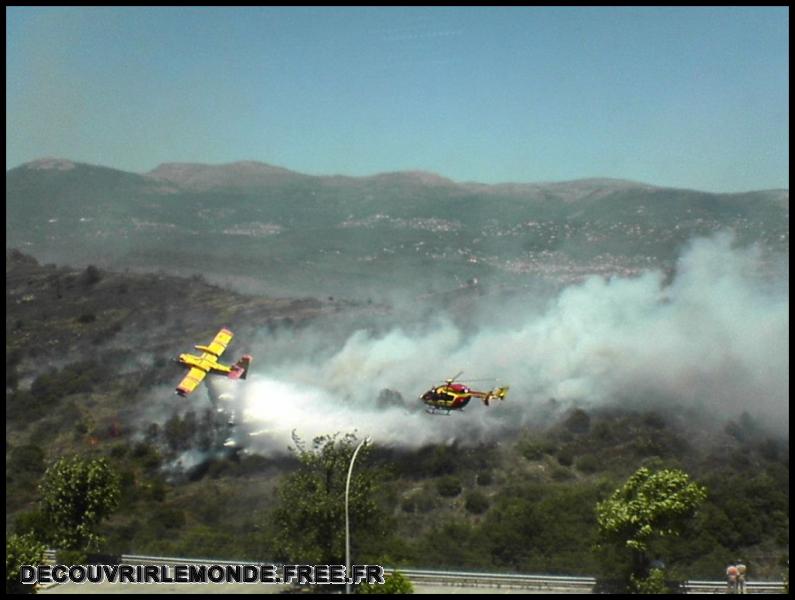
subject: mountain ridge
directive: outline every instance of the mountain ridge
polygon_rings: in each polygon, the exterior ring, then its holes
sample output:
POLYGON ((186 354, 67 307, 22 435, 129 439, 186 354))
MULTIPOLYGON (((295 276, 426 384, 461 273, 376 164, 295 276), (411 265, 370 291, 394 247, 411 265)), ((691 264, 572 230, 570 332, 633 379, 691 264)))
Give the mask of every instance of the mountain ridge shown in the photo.
POLYGON ((6 184, 7 247, 18 247, 46 262, 146 268, 217 276, 231 285, 255 286, 275 295, 383 297, 388 289, 413 294, 448 290, 473 281, 487 287, 529 285, 540 277, 562 283, 593 273, 637 273, 654 265, 672 269, 676 256, 689 239, 727 229, 735 231, 739 243, 762 242, 765 247, 788 252, 788 191, 721 194, 665 188, 608 178, 591 178, 558 183, 481 185, 455 182, 425 171, 394 172, 365 177, 305 175, 251 160, 217 166, 169 162, 144 175, 60 159, 46 158, 7 171, 6 184))
POLYGON ((787 188, 769 188, 736 192, 713 192, 684 187, 666 186, 614 177, 586 177, 556 181, 510 181, 494 183, 486 183, 474 181, 456 181, 437 173, 420 169, 382 172, 362 176, 335 174, 311 175, 261 161, 243 160, 217 164, 196 162, 172 161, 161 163, 151 170, 140 173, 98 164, 87 163, 58 157, 45 157, 26 162, 7 170, 7 175, 20 169, 47 171, 71 171, 77 168, 99 169, 151 179, 189 189, 212 190, 230 186, 250 188, 292 178, 298 181, 316 181, 324 183, 344 181, 361 184, 372 182, 411 182, 427 185, 452 187, 468 191, 518 193, 527 193, 547 189, 581 189, 591 187, 609 191, 634 189, 655 190, 675 190, 717 194, 737 194, 761 192, 789 193, 787 188), (234 178, 242 178, 242 183, 234 178))

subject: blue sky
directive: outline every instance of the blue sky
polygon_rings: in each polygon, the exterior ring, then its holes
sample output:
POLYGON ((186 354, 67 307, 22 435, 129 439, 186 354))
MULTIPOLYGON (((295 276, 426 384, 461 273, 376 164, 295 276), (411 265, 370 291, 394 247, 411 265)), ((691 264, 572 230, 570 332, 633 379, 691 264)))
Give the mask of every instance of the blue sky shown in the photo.
POLYGON ((642 8, 486 7, 256 8, 173 7, 83 8, 7 8, 6 167, 49 155, 142 173, 168 161, 216 163, 257 160, 307 173, 361 175, 400 170, 429 170, 458 181, 501 182, 555 181, 588 177, 617 177, 661 185, 727 192, 789 187, 788 8, 693 7, 642 8))

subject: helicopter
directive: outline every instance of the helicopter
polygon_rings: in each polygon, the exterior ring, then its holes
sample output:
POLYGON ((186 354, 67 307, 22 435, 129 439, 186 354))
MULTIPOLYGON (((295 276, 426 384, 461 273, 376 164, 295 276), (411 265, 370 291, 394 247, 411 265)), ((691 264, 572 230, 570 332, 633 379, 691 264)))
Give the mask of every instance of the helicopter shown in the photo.
POLYGON ((444 414, 448 415, 453 411, 463 410, 473 397, 480 398, 487 407, 492 399, 504 399, 508 392, 509 386, 496 387, 488 391, 476 391, 460 382, 455 382, 464 372, 460 372, 452 378, 445 380, 444 384, 433 387, 419 397, 427 406, 426 411, 430 414, 444 414))

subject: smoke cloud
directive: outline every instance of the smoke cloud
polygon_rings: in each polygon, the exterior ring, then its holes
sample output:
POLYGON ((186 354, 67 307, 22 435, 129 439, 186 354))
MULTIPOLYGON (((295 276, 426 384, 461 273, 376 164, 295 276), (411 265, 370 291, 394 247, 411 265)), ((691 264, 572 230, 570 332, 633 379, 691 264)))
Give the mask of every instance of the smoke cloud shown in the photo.
POLYGON ((701 409, 721 423, 746 411, 783 433, 788 427, 788 268, 783 261, 774 267, 757 247, 737 248, 730 233, 692 241, 679 258, 673 277, 655 269, 633 278, 595 276, 562 290, 539 308, 537 299, 509 307, 485 304, 482 315, 465 327, 442 314, 421 323, 404 324, 381 332, 363 326, 339 341, 329 331, 314 329, 269 338, 261 348, 253 348, 255 362, 246 383, 219 380, 209 388, 211 396, 233 394, 238 423, 245 423, 246 446, 257 452, 282 452, 290 445, 292 430, 304 439, 337 432, 355 432, 361 437, 372 436, 378 444, 412 448, 429 443, 486 441, 509 430, 537 423, 550 397, 564 410, 574 405, 593 408, 618 405, 630 408, 665 403, 701 409), (486 408, 474 398, 463 412, 440 417, 426 414, 418 395, 463 370, 462 380, 493 378, 470 384, 475 390, 510 384, 509 397, 486 408), (378 401, 384 388, 401 394, 396 402, 378 401))

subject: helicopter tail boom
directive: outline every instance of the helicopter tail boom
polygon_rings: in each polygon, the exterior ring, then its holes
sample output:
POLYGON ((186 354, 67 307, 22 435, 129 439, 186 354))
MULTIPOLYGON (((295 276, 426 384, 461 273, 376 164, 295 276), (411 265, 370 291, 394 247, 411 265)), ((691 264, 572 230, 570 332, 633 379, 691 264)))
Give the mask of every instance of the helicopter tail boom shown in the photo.
POLYGON ((503 400, 507 394, 510 386, 502 386, 493 389, 487 393, 483 396, 483 401, 486 406, 490 406, 489 405, 490 400, 495 399, 503 400))

